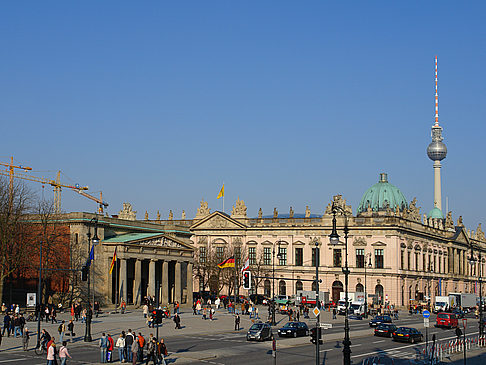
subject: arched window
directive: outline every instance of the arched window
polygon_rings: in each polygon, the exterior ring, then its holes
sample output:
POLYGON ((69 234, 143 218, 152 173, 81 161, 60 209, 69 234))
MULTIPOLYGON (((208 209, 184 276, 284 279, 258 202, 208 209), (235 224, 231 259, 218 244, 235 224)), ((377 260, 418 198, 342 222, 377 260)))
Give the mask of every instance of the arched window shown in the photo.
POLYGON ((340 299, 340 294, 343 290, 343 286, 342 282, 338 281, 334 281, 332 285, 332 301, 337 304, 340 299))
POLYGON ((303 284, 300 280, 296 282, 296 287, 295 285, 296 291, 297 294, 297 291, 302 290, 303 290, 303 284))
POLYGON ((282 279, 279 283, 279 295, 286 295, 286 282, 283 280, 282 279))
POLYGON ((270 297, 271 295, 271 284, 269 279, 266 279, 264 282, 264 294, 266 297, 270 297))
POLYGON ((376 300, 378 305, 382 305, 384 302, 384 290, 382 285, 381 284, 377 284, 375 287, 375 292, 376 300))
POLYGON ((363 284, 359 283, 356 286, 356 292, 363 292, 364 294, 364 288, 363 284))

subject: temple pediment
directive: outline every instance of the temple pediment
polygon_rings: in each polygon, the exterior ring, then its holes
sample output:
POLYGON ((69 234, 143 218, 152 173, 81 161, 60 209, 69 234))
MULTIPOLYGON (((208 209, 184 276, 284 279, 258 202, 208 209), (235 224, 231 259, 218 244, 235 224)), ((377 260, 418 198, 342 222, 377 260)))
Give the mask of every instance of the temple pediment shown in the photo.
POLYGON ((190 245, 186 243, 172 237, 168 236, 164 234, 156 233, 129 233, 110 238, 102 241, 102 244, 112 244, 135 245, 139 246, 168 248, 193 249, 190 245))
POLYGON ((227 215, 218 211, 213 213, 207 217, 194 224, 191 228, 191 230, 219 229, 246 229, 245 225, 241 223, 227 215))

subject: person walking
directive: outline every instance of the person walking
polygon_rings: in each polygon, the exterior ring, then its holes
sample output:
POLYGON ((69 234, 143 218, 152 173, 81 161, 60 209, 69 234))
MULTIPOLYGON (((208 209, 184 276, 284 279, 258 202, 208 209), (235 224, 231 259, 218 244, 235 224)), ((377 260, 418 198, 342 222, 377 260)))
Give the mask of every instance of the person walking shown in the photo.
POLYGON ((3 326, 2 336, 5 335, 5 331, 7 331, 7 337, 10 337, 10 326, 11 318, 7 311, 3 319, 4 327, 3 326))
POLYGON ((336 308, 333 308, 333 314, 332 319, 337 319, 336 314, 336 308))
POLYGON ((235 331, 239 331, 240 329, 240 317, 237 313, 235 316, 235 331))
POLYGON ((64 340, 65 333, 66 331, 66 327, 64 319, 59 326, 58 329, 58 330, 60 337, 59 341, 60 341, 61 344, 64 340))
POLYGON ((202 317, 204 321, 205 320, 207 319, 207 309, 205 306, 203 309, 203 313, 202 317))
POLYGON ((102 336, 99 341, 100 353, 101 364, 102 363, 106 363, 107 357, 107 353, 108 341, 105 333, 102 333, 102 336))
POLYGON ((56 365, 56 345, 54 342, 48 347, 47 352, 47 365, 56 365))
POLYGON ((22 335, 24 330, 24 328, 26 323, 25 316, 24 318, 23 314, 20 314, 19 316, 20 328, 22 335))
POLYGON ((23 349, 24 351, 28 351, 28 346, 30 337, 30 333, 27 327, 25 327, 23 333, 22 337, 23 349))
POLYGON ((55 308, 56 307, 52 307, 51 316, 51 324, 54 324, 55 321, 57 325, 57 321, 58 322, 56 318, 57 316, 57 312, 55 308))
POLYGON ((175 329, 181 329, 181 325, 180 324, 181 320, 179 315, 177 313, 175 314, 174 315, 173 321, 175 322, 175 329))
POLYGON ((158 361, 163 365, 167 365, 165 361, 165 357, 169 354, 168 353, 163 337, 157 344, 157 353, 158 361))
POLYGON ((74 340, 75 333, 74 332, 74 323, 72 319, 68 322, 67 329, 69 331, 70 339, 71 344, 74 340))
POLYGON ((22 336, 20 324, 20 319, 18 315, 16 315, 14 319, 14 330, 15 334, 14 337, 17 338, 17 335, 22 336))
POLYGON ((148 365, 151 359, 154 365, 157 365, 158 361, 156 355, 156 351, 157 343, 155 338, 151 338, 148 342, 147 351, 146 365, 148 365))
POLYGON ((61 361, 61 364, 59 365, 65 365, 67 362, 67 358, 72 358, 68 351, 67 346, 67 341, 63 341, 62 344, 62 345, 59 350, 59 357, 61 361))
POLYGON ((131 329, 128 329, 128 331, 125 337, 125 357, 127 362, 131 362, 132 360, 132 350, 131 350, 133 342, 134 342, 134 336, 131 331, 131 329))
POLYGON ((108 332, 107 337, 107 362, 111 362, 113 361, 113 357, 114 341, 110 334, 108 332))
POLYGON ((134 339, 130 349, 132 361, 132 365, 136 365, 138 358, 139 347, 139 343, 138 341, 134 339))
POLYGON ((123 334, 120 334, 119 338, 118 338, 115 346, 118 348, 119 359, 120 363, 126 362, 125 361, 125 355, 124 357, 125 348, 126 342, 125 344, 125 339, 123 336, 123 334))
POLYGON ((144 355, 143 352, 145 345, 145 339, 141 333, 139 332, 137 339, 138 345, 139 343, 138 352, 138 361, 143 362, 144 355))

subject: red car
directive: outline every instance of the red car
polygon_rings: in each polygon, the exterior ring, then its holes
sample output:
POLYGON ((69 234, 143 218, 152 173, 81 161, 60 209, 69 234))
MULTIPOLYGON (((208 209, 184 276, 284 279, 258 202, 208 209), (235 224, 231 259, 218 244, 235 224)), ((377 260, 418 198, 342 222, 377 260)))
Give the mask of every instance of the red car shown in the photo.
POLYGON ((440 312, 437 314, 436 323, 435 327, 441 327, 454 328, 458 326, 458 319, 456 315, 457 314, 446 312, 440 312))

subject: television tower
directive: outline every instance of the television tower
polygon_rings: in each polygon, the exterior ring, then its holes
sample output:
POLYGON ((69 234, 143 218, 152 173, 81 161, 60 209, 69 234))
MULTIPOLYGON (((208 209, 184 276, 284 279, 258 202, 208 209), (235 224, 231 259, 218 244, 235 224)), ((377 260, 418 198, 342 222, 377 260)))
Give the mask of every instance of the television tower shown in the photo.
POLYGON ((437 56, 435 56, 435 122, 431 129, 431 133, 432 141, 427 148, 427 156, 435 163, 433 164, 434 170, 434 208, 438 208, 442 213, 441 194, 441 177, 440 173, 441 165, 440 161, 446 157, 447 153, 447 148, 443 142, 442 131, 443 128, 439 125, 438 114, 438 84, 437 61, 437 56))

